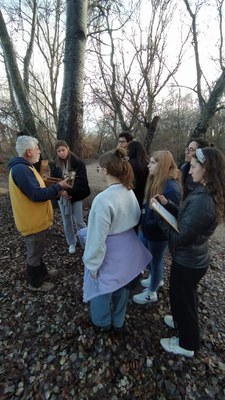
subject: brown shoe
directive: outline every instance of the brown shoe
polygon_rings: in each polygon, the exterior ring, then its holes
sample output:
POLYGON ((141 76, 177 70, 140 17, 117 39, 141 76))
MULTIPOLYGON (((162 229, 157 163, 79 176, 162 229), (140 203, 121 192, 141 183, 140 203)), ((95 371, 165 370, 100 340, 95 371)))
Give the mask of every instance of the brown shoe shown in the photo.
POLYGON ((43 282, 39 287, 35 287, 30 285, 30 283, 28 286, 29 290, 37 292, 46 292, 50 291, 55 288, 55 285, 52 283, 47 282, 43 282))

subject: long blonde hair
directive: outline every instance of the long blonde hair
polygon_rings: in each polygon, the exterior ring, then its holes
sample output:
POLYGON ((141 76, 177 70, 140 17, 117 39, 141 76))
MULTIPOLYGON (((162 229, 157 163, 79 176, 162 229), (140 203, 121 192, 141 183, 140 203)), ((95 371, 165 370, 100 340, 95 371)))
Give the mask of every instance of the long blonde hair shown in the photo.
POLYGON ((163 190, 166 182, 169 179, 176 179, 181 185, 181 174, 176 164, 171 152, 167 150, 159 150, 161 151, 156 151, 151 154, 149 158, 153 157, 158 164, 158 169, 156 175, 148 175, 145 191, 145 202, 148 197, 152 197, 157 194, 163 194, 163 190))

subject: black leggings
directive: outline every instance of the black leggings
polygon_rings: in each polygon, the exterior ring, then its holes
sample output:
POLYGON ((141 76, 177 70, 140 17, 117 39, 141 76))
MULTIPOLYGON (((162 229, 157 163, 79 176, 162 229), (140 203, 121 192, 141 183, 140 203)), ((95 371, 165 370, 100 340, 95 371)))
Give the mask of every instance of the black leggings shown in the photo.
POLYGON ((177 326, 179 333, 179 345, 186 349, 195 351, 200 348, 200 334, 198 318, 198 305, 197 286, 202 277, 204 276, 208 268, 191 268, 180 265, 173 261, 171 268, 170 283, 170 302, 172 314, 176 326, 177 326))

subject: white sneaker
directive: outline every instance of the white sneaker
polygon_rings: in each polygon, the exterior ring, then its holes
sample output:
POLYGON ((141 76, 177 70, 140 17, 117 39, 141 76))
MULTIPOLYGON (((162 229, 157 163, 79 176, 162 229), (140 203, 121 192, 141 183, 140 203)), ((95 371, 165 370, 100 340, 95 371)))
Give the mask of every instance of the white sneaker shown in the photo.
POLYGON ((70 245, 69 248, 69 252, 70 254, 74 254, 75 252, 75 245, 70 245))
POLYGON ((175 329, 175 325, 173 319, 174 318, 170 315, 167 315, 164 317, 164 321, 167 326, 173 329, 175 329))
POLYGON ((136 304, 140 304, 142 305, 146 304, 150 302, 156 302, 157 300, 157 293, 155 292, 153 292, 147 289, 143 289, 145 290, 139 294, 137 294, 133 296, 133 300, 136 304))
POLYGON ((179 338, 175 337, 171 337, 173 338, 164 338, 160 340, 160 343, 164 350, 168 352, 171 352, 175 354, 184 356, 189 357, 193 357, 194 355, 194 351, 188 350, 183 348, 179 346, 179 338))
MULTIPOLYGON (((149 277, 149 278, 141 280, 141 282, 140 282, 143 287, 148 288, 149 288, 149 287, 151 283, 151 277, 149 277)), ((164 281, 162 279, 159 284, 159 287, 162 287, 164 285, 164 281)))

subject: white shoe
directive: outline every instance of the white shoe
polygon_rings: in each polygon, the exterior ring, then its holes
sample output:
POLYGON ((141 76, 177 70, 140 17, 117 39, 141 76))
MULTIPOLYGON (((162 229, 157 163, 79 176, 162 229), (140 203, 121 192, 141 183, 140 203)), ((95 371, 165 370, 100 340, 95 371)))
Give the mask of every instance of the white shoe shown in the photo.
POLYGON ((194 355, 194 351, 188 350, 183 348, 179 346, 179 338, 175 337, 171 337, 173 338, 164 338, 160 340, 160 343, 164 350, 168 352, 171 352, 175 354, 184 356, 189 357, 193 357, 194 355))
POLYGON ((175 329, 175 325, 173 319, 174 318, 170 315, 167 315, 164 317, 164 321, 167 326, 173 329, 175 329))
POLYGON ((146 304, 150 302, 156 302, 157 300, 157 293, 155 292, 153 292, 147 289, 143 289, 145 290, 139 294, 137 294, 133 296, 133 300, 136 304, 140 304, 142 305, 146 304))
MULTIPOLYGON (((148 288, 150 287, 151 281, 151 277, 149 277, 149 278, 141 280, 141 282, 140 282, 143 287, 148 288)), ((162 279, 159 284, 159 287, 162 287, 164 285, 164 281, 162 279)))
POLYGON ((74 254, 75 252, 75 245, 70 245, 69 248, 69 252, 70 254, 74 254))

